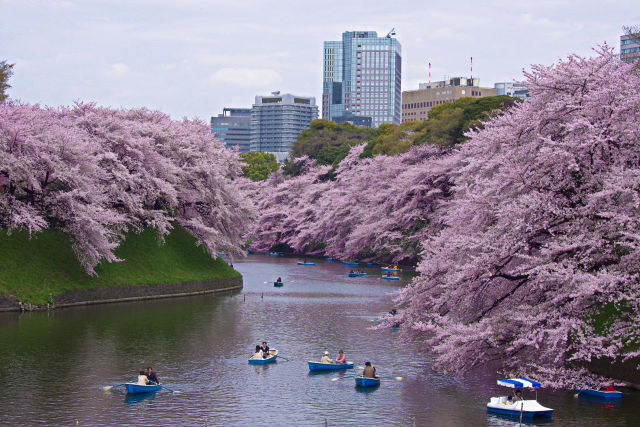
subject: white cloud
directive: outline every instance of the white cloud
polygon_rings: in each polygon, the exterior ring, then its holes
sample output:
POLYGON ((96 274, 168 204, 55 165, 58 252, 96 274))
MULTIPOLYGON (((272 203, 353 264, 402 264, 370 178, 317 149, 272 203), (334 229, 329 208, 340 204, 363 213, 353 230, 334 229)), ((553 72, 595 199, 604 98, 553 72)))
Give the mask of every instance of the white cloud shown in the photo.
POLYGON ((262 87, 271 86, 282 81, 281 75, 276 71, 272 69, 242 68, 221 68, 209 77, 209 83, 225 83, 245 87, 262 87))
POLYGON ((126 64, 120 63, 113 63, 106 72, 106 74, 110 77, 118 78, 123 76, 127 74, 129 72, 129 68, 126 64))

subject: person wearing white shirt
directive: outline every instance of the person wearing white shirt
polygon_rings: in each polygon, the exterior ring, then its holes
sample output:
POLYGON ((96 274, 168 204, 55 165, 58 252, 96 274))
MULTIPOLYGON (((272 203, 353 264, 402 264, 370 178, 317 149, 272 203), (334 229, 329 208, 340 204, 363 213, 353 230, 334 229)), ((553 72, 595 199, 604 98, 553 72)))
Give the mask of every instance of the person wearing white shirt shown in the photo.
POLYGON ((140 371, 138 376, 137 385, 148 385, 149 381, 144 371, 140 371))
POLYGON ((334 363, 334 362, 329 356, 329 352, 327 351, 325 351, 323 356, 322 357, 320 362, 323 363, 334 363))

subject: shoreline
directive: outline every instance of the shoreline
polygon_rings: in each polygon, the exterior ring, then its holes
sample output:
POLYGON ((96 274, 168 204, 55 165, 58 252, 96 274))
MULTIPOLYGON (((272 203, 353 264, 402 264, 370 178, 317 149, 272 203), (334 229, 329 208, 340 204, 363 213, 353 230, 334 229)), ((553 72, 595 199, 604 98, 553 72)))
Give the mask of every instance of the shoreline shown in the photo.
POLYGON ((7 295, 0 295, 0 312, 44 311, 77 306, 114 303, 154 299, 182 297, 239 290, 243 288, 243 279, 241 275, 232 277, 190 282, 107 287, 87 289, 78 289, 64 292, 53 299, 53 302, 45 305, 39 305, 21 302, 13 296, 7 295))

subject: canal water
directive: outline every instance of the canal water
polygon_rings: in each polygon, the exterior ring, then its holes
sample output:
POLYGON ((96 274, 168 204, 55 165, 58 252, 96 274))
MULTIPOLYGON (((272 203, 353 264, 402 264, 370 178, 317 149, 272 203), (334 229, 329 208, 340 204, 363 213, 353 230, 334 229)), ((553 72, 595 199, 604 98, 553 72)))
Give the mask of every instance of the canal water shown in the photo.
MULTIPOLYGON (((244 277, 244 290, 235 293, 74 308, 45 313, 7 314, 0 315, 0 425, 200 425, 242 426, 263 423, 276 426, 477 426, 516 426, 519 422, 486 413, 487 399, 503 391, 495 384, 496 374, 488 369, 458 379, 432 371, 431 355, 415 343, 401 342, 396 330, 372 331, 378 317, 392 308, 391 293, 410 279, 407 275, 398 282, 381 280, 379 270, 371 268, 367 278, 347 278, 349 267, 316 259, 316 266, 297 266, 297 259, 252 255, 234 264, 244 277), (348 358, 360 365, 372 361, 380 375, 403 376, 403 381, 389 380, 372 390, 358 390, 352 378, 330 381, 341 376, 336 373, 309 374, 307 360, 318 360, 326 349, 334 357, 343 348, 348 358), (101 387, 134 379, 139 370, 152 365, 163 384, 177 391, 173 394, 163 390, 150 395, 127 396, 121 387, 105 393, 101 387), (247 358, 262 339, 290 360, 263 366, 248 365, 247 358), (272 283, 279 275, 285 283, 282 288, 274 288, 272 283)), ((562 426, 640 425, 640 392, 630 392, 616 405, 575 398, 570 391, 540 391, 539 402, 556 410, 548 424, 562 426)))

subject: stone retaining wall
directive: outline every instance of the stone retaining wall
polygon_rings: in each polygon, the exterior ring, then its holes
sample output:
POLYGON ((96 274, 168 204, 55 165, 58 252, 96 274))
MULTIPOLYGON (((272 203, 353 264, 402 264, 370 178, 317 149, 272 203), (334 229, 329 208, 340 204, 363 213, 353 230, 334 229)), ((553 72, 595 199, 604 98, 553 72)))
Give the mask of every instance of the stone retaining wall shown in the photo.
POLYGON ((89 289, 79 289, 66 292, 55 298, 53 304, 48 306, 37 306, 22 303, 12 296, 0 295, 0 311, 18 311, 43 310, 82 305, 98 304, 129 301, 173 297, 194 295, 221 292, 241 289, 243 285, 242 276, 228 278, 214 279, 205 281, 129 286, 89 289))

